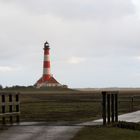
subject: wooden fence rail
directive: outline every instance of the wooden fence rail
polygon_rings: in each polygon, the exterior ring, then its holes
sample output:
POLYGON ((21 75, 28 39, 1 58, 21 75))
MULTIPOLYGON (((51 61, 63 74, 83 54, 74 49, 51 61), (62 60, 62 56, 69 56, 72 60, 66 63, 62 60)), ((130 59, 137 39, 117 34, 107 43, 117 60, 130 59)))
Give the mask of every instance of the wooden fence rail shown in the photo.
POLYGON ((1 100, 0 103, 0 121, 1 119, 0 123, 4 124, 9 123, 19 122, 20 120, 20 106, 19 93, 1 92, 0 95, 1 100))

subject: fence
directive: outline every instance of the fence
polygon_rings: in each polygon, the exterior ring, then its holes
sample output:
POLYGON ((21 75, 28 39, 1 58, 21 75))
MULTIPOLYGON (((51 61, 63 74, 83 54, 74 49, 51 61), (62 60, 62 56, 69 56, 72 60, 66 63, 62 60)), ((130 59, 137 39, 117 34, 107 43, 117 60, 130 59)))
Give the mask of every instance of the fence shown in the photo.
MULTIPOLYGON (((15 121, 19 122, 19 114, 20 116, 20 121, 36 121, 59 122, 57 121, 76 123, 98 119, 102 117, 102 99, 101 92, 95 93, 90 93, 85 92, 79 93, 38 93, 39 94, 31 93, 25 93, 20 95, 20 102, 19 99, 19 94, 17 93, 9 93, 3 92, 5 93, 0 93, 0 122, 5 123, 11 122, 9 123, 11 123, 15 121), (21 113, 20 115, 20 111, 21 109, 21 113)), ((125 94, 120 94, 119 92, 118 101, 118 113, 121 114, 127 113, 133 111, 140 110, 140 95, 138 94, 133 94, 129 95, 125 94)), ((106 101, 106 110, 111 110, 107 112, 106 111, 107 119, 109 120, 108 122, 112 121, 113 117, 115 122, 115 115, 116 115, 113 110, 112 112, 111 106, 111 101, 109 103, 109 97, 111 99, 111 95, 106 95, 106 99, 108 103, 106 101)), ((115 107, 115 103, 114 106, 112 106, 113 109, 115 107)), ((115 101, 115 96, 114 99, 115 101)))
POLYGON ((3 124, 10 123, 12 124, 14 122, 19 122, 20 120, 20 104, 19 97, 19 93, 11 93, 3 92, 1 93, 0 94, 1 99, 0 104, 0 120, 1 120, 0 122, 3 124))
POLYGON ((118 91, 103 91, 102 94, 102 113, 103 121, 103 125, 106 125, 106 118, 108 122, 108 123, 113 122, 118 122, 118 91))
MULTIPOLYGON (((139 107, 140 103, 140 95, 131 95, 127 96, 123 96, 119 97, 119 101, 118 102, 119 106, 122 106, 120 109, 121 112, 123 112, 123 107, 126 103, 128 107, 127 112, 131 112, 135 111, 140 110, 140 105, 139 107)), ((124 114, 126 112, 125 110, 124 114)))

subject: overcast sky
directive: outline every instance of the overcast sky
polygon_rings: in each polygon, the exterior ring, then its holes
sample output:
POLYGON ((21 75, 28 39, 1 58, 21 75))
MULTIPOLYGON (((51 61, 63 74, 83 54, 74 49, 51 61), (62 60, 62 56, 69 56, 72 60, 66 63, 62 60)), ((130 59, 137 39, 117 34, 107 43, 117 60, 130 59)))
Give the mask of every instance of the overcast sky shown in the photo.
POLYGON ((66 84, 70 87, 140 87, 140 0, 0 0, 0 82, 3 86, 22 85, 32 85, 42 76, 43 50, 43 45, 45 41, 49 42, 51 49, 51 72, 58 81, 62 84, 66 84))

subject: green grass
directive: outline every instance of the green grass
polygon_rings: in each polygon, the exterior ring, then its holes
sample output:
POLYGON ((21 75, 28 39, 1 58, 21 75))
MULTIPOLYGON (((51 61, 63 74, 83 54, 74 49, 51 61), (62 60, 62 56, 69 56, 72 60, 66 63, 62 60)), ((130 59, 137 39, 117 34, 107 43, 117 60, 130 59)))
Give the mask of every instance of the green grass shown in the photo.
POLYGON ((114 128, 106 128, 108 127, 100 128, 90 127, 86 127, 84 128, 76 134, 76 136, 71 140, 139 140, 140 138, 140 131, 135 131, 126 129, 114 128))
POLYGON ((94 94, 87 94, 71 92, 67 92, 59 93, 54 92, 52 93, 39 93, 31 94, 25 93, 27 94, 21 94, 21 120, 26 121, 83 121, 96 119, 101 117, 101 106, 100 102, 93 102, 93 99, 97 98, 98 99, 100 97, 94 94))
POLYGON ((95 103, 77 102, 42 102, 44 103, 40 102, 42 103, 32 103, 22 104, 21 107, 21 119, 24 120, 35 120, 42 121, 40 120, 51 121, 84 121, 91 120, 95 119, 100 118, 99 111, 100 113, 101 108, 100 104, 95 103))

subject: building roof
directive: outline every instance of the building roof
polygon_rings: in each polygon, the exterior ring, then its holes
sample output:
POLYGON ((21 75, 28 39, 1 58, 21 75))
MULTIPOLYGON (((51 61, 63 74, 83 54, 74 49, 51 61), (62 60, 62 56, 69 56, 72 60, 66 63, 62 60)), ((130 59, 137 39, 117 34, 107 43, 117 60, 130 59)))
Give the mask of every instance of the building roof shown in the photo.
MULTIPOLYGON (((47 81, 44 82, 46 83, 55 84, 59 84, 59 83, 55 78, 51 76, 49 80, 47 81)), ((42 76, 37 82, 37 84, 39 84, 44 83, 43 78, 42 76)))
POLYGON ((57 84, 55 83, 59 84, 59 83, 54 77, 50 77, 49 81, 46 83, 51 83, 52 84, 54 83, 57 84))

